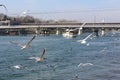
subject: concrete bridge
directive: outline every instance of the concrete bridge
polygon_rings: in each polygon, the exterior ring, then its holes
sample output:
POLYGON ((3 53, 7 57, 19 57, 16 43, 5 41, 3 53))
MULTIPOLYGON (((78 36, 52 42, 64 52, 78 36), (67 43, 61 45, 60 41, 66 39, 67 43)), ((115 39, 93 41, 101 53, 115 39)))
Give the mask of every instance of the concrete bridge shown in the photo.
MULTIPOLYGON (((14 28, 12 29, 17 28, 40 28, 38 27, 45 28, 77 28, 81 27, 81 25, 84 23, 55 23, 51 24, 29 24, 15 25, 10 25, 2 26, 1 24, 0 29, 4 29, 7 28, 5 29, 10 28, 14 28)), ((85 27, 90 28, 120 28, 120 23, 87 23, 83 26, 84 27, 87 28, 85 27)))
POLYGON ((74 29, 78 29, 80 30, 82 28, 82 32, 87 31, 93 31, 97 33, 100 31, 102 32, 102 35, 104 35, 106 31, 115 30, 117 30, 117 32, 120 28, 120 23, 84 23, 84 27, 83 25, 82 27, 83 24, 83 23, 53 23, 49 24, 29 24, 15 25, 5 25, 7 26, 3 25, 5 26, 1 25, 0 28, 0 32, 1 34, 8 33, 14 34, 19 33, 17 34, 25 33, 29 31, 31 31, 28 33, 34 33, 34 32, 39 34, 42 30, 42 33, 49 33, 51 30, 51 32, 54 31, 58 31, 56 32, 63 31, 63 29, 67 29, 69 28, 74 29))

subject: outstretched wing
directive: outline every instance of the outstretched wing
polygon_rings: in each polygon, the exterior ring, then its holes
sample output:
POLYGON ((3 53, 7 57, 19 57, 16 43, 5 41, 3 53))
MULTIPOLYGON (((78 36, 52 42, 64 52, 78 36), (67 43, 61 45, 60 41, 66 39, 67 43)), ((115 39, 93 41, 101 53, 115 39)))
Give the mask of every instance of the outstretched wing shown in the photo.
POLYGON ((21 47, 23 47, 23 45, 17 42, 12 41, 8 41, 11 43, 17 45, 21 47))
POLYGON ((91 34, 84 38, 84 39, 76 41, 79 42, 86 41, 89 37, 93 35, 93 33, 91 33, 91 34))
POLYGON ((79 30, 81 30, 86 23, 84 23, 80 26, 79 30))
POLYGON ((40 59, 43 59, 43 57, 46 51, 46 48, 44 48, 42 53, 40 57, 40 59))
POLYGON ((35 35, 25 44, 28 45, 33 41, 31 40, 35 39, 36 35, 35 35))
POLYGON ((1 6, 3 6, 4 7, 6 11, 8 11, 5 5, 1 4, 0 5, 1 6))
POLYGON ((89 37, 93 35, 93 33, 92 33, 89 35, 84 39, 82 40, 87 40, 89 37))

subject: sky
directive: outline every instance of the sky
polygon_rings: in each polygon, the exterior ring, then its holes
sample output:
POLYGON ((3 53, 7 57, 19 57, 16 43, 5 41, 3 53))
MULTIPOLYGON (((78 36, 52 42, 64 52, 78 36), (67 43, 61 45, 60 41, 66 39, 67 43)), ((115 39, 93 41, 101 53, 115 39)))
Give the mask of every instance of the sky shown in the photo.
POLYGON ((4 13, 11 16, 19 16, 28 15, 33 16, 40 19, 47 20, 59 20, 63 19, 70 20, 74 20, 82 22, 103 22, 101 21, 108 22, 120 22, 120 4, 119 6, 120 0, 0 0, 0 3, 5 5, 7 8, 8 9, 7 13, 3 7, 0 8, 0 13, 4 13))

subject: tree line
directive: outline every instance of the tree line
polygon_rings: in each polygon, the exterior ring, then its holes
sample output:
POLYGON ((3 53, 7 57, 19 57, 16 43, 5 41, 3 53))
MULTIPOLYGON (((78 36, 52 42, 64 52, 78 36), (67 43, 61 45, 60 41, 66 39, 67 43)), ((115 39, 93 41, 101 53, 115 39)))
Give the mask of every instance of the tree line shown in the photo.
POLYGON ((29 24, 29 23, 32 24, 45 24, 58 23, 73 23, 78 22, 74 20, 70 20, 62 19, 57 21, 53 20, 43 20, 38 18, 34 18, 34 17, 29 15, 23 16, 15 16, 17 17, 13 16, 8 16, 2 13, 0 13, 0 21, 4 21, 9 20, 10 21, 10 25, 16 25, 29 24))

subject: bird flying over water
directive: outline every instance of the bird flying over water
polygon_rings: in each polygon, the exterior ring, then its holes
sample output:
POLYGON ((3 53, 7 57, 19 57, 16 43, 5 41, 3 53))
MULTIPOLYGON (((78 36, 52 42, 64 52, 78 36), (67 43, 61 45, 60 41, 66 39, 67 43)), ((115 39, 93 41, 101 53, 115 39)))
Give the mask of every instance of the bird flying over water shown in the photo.
POLYGON ((42 53, 40 57, 41 58, 39 58, 36 60, 37 62, 45 60, 44 59, 44 57, 43 57, 46 51, 46 48, 44 48, 42 53))
POLYGON ((37 63, 38 62, 42 62, 44 59, 44 55, 46 51, 46 48, 44 48, 42 53, 40 57, 30 57, 30 59, 35 59, 37 63))
POLYGON ((17 42, 11 41, 9 42, 15 44, 21 47, 22 51, 24 49, 26 49, 30 47, 30 43, 34 40, 32 39, 35 39, 36 35, 35 35, 24 45, 23 45, 17 42))
POLYGON ((85 38, 81 40, 76 41, 79 42, 82 44, 86 44, 86 40, 94 34, 92 33, 85 38))

